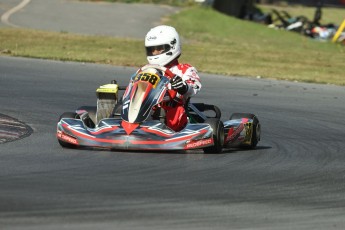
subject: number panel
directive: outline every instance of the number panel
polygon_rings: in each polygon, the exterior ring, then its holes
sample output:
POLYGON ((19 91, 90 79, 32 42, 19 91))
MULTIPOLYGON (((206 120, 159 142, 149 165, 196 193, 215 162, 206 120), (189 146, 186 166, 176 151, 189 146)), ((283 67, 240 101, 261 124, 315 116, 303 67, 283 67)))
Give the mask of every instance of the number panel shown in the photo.
POLYGON ((134 81, 141 81, 150 82, 148 83, 152 84, 153 88, 155 88, 158 84, 160 81, 160 77, 158 75, 150 73, 144 72, 145 73, 141 73, 137 74, 135 78, 134 77, 134 81))

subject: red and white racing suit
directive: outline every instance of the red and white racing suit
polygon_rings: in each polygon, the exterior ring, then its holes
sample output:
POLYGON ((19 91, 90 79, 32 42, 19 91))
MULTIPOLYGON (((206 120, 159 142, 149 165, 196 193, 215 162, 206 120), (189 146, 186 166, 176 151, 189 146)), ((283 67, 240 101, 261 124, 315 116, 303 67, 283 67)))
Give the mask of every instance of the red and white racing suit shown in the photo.
POLYGON ((196 69, 192 66, 188 64, 180 64, 177 60, 166 67, 170 69, 170 71, 179 76, 187 83, 189 87, 187 92, 183 96, 177 93, 175 98, 167 102, 162 103, 161 107, 165 110, 166 116, 166 125, 170 128, 175 131, 179 131, 183 129, 186 125, 188 121, 187 114, 185 110, 185 104, 189 98, 197 94, 200 90, 202 86, 201 82, 196 69))

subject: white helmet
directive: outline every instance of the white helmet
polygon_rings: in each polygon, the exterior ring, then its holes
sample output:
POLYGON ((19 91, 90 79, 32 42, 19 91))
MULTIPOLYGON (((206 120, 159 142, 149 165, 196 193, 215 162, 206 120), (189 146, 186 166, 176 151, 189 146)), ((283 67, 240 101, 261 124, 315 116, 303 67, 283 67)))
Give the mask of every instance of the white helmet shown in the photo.
POLYGON ((180 56, 181 52, 181 46, 179 36, 176 30, 170 26, 162 25, 153 28, 148 32, 145 38, 145 45, 146 49, 147 59, 150 64, 157 64, 163 66, 167 65, 172 61, 180 56), (153 54, 153 51, 157 49, 161 51, 159 54, 153 54))

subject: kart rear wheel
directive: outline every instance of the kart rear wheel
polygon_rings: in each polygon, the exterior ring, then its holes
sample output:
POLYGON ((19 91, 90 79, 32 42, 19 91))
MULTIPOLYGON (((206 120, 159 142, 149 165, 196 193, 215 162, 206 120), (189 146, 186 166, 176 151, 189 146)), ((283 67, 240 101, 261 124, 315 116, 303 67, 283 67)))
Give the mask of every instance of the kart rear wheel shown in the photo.
MULTIPOLYGON (((66 112, 64 113, 60 116, 59 121, 63 118, 76 118, 77 116, 77 114, 73 112, 66 112)), ((70 144, 72 143, 65 142, 59 139, 58 140, 59 143, 62 147, 67 148, 76 148, 76 145, 70 144)))
POLYGON ((209 118, 204 122, 210 125, 213 130, 213 135, 214 145, 212 146, 207 147, 203 149, 204 153, 221 153, 224 143, 224 126, 222 121, 216 118, 209 118))
POLYGON ((258 119, 254 114, 248 113, 235 113, 231 115, 230 120, 245 118, 252 119, 253 121, 252 125, 251 140, 250 145, 246 147, 248 147, 252 149, 254 149, 257 145, 260 140, 261 132, 261 125, 258 119))

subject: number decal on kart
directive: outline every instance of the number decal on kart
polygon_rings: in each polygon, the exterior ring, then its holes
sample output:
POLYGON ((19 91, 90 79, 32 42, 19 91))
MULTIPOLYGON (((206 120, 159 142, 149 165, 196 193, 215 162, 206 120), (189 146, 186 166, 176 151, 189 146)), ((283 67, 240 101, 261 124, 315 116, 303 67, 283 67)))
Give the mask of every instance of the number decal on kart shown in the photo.
POLYGON ((160 77, 158 75, 150 73, 144 72, 145 73, 141 73, 137 74, 135 78, 134 77, 134 81, 146 81, 153 85, 153 88, 155 88, 158 84, 160 80, 160 77))

